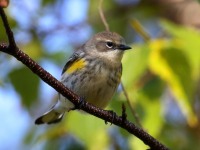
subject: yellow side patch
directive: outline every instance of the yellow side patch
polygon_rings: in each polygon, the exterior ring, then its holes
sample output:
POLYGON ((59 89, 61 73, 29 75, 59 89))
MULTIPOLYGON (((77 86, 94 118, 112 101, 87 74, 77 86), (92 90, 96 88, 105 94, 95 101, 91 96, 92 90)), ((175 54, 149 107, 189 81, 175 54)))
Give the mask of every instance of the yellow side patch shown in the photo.
POLYGON ((80 59, 80 60, 74 62, 66 71, 68 74, 73 73, 75 71, 79 69, 82 69, 86 64, 85 60, 84 59, 80 59))

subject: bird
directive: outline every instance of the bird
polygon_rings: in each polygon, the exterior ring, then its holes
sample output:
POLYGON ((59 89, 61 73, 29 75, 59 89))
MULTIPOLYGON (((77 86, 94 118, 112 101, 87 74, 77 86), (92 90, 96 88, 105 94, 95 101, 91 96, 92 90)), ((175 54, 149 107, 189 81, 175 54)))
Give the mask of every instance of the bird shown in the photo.
MULTIPOLYGON (((78 49, 74 52, 65 65, 62 72, 61 81, 64 85, 86 101, 93 105, 103 109, 107 106, 109 102, 112 98, 120 83, 122 74, 122 65, 121 61, 125 51, 132 48, 126 44, 124 38, 115 32, 105 31, 101 32, 97 33, 78 49)), ((55 105, 51 109, 35 120, 35 124, 49 124, 56 123, 60 122, 65 114, 75 107, 73 103, 66 98, 60 94, 58 94, 58 99, 55 105)))

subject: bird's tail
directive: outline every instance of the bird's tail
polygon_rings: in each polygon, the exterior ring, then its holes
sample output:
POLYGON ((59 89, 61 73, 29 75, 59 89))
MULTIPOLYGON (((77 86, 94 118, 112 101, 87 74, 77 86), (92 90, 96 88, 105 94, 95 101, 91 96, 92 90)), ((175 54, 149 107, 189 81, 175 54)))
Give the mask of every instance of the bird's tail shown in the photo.
POLYGON ((52 108, 51 110, 47 112, 37 119, 35 120, 35 124, 39 124, 37 125, 42 124, 46 124, 44 123, 49 124, 56 123, 61 121, 63 117, 65 112, 61 112, 61 113, 56 111, 56 110, 52 108))

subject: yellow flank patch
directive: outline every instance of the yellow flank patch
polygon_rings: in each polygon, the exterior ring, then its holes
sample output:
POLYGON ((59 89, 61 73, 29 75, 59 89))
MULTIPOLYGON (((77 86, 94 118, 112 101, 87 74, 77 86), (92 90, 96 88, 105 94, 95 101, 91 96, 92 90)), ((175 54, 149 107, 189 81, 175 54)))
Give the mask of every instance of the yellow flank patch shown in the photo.
POLYGON ((80 59, 80 60, 74 62, 66 71, 68 74, 72 73, 77 70, 82 69, 86 64, 85 60, 84 59, 80 59))

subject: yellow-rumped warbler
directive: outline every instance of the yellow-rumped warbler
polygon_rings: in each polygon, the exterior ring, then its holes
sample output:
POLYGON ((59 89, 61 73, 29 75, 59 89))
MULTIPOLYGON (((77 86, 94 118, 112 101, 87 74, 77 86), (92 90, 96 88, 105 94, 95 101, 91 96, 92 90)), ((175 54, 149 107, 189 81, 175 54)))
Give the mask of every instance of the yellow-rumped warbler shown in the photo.
MULTIPOLYGON (((105 31, 96 34, 88 41, 81 47, 76 51, 73 54, 69 59, 64 68, 62 72, 62 76, 61 81, 63 84, 81 97, 85 98, 86 101, 98 107, 102 108, 106 107, 109 101, 112 97, 118 86, 120 82, 122 71, 122 66, 121 61, 123 54, 125 50, 131 49, 132 48, 126 45, 124 40, 121 36, 116 33, 112 32, 105 31)), ((47 124, 56 123, 60 121, 65 113, 75 107, 69 100, 68 100, 59 93, 59 98, 56 104, 52 108, 52 109, 40 117, 35 121, 36 124, 40 124, 47 123, 47 124)))

